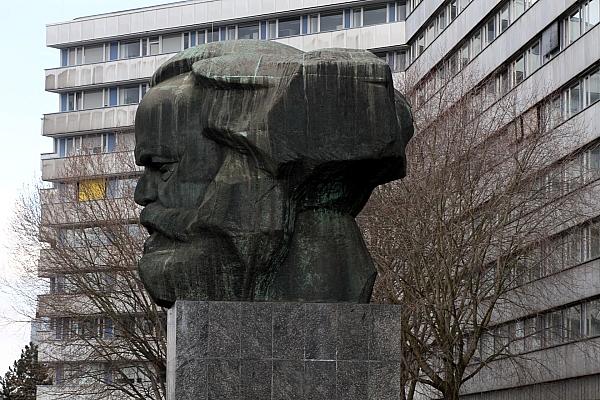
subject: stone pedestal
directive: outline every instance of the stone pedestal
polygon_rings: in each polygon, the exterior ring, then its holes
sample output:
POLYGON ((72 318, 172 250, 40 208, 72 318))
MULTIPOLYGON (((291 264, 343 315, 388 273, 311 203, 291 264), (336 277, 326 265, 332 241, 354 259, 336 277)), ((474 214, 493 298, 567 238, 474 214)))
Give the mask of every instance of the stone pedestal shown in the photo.
POLYGON ((399 307, 392 305, 358 304, 217 302, 177 301, 168 313, 168 351, 167 374, 168 400, 377 400, 398 399, 400 391, 399 381, 401 352, 399 307))

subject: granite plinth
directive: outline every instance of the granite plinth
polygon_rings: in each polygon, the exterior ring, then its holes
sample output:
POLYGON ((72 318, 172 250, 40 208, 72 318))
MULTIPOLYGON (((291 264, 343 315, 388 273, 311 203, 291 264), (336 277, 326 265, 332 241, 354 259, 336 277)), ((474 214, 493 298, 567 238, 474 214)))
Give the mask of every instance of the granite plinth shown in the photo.
POLYGON ((167 382, 168 400, 369 400, 400 399, 400 369, 401 351, 399 306, 392 305, 329 303, 221 302, 177 301, 168 314, 168 347, 167 382))

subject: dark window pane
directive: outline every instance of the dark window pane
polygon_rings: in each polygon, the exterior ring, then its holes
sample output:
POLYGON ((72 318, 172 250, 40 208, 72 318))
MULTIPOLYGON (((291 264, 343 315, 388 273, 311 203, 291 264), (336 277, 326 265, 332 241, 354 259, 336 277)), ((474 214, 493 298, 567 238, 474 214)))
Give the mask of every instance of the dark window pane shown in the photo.
POLYGON ((386 23, 387 19, 387 8, 384 4, 384 6, 372 7, 365 7, 363 10, 363 26, 378 24, 386 23))
POLYGON ((121 58, 131 58, 138 57, 141 55, 140 48, 140 42, 141 41, 138 40, 131 42, 122 42, 121 45, 121 58))
POLYGON ((343 29, 343 12, 327 14, 321 14, 320 19, 320 32, 329 31, 343 29))
POLYGON ((121 103, 122 105, 127 104, 134 104, 139 102, 139 86, 135 85, 137 86, 135 86, 120 88, 121 99, 121 103))
POLYGON ((588 106, 600 100, 600 70, 594 73, 589 77, 588 82, 587 88, 588 94, 588 106))
POLYGON ((588 303, 586 308, 587 308, 586 318, 587 320, 587 336, 595 336, 600 335, 600 300, 595 300, 588 303))
POLYGON ((509 6, 507 5, 501 9, 500 14, 500 32, 504 32, 508 27, 510 23, 509 18, 509 6))
POLYGON ((238 38, 241 39, 259 39, 259 26, 258 24, 255 24, 251 25, 243 25, 238 27, 238 38))
POLYGON ((299 35, 300 33, 300 18, 291 18, 289 19, 279 19, 278 37, 285 37, 299 35))

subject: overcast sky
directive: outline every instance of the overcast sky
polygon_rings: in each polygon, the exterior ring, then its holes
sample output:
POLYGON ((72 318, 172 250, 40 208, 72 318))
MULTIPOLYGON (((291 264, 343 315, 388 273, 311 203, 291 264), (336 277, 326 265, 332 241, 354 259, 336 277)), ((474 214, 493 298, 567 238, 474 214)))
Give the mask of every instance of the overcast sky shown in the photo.
MULTIPOLYGON (((0 62, 0 87, 3 93, 0 97, 0 137, 2 141, 0 154, 0 277, 13 280, 18 271, 10 263, 10 237, 7 233, 9 222, 12 216, 15 200, 24 187, 33 183, 40 177, 40 153, 52 152, 52 140, 41 137, 41 114, 58 111, 58 95, 44 92, 44 69, 59 66, 59 50, 45 47, 45 24, 64 21, 78 17, 100 13, 141 7, 170 2, 165 0, 46 0, 37 2, 19 1, 3 1, 0 17, 0 30, 4 52, 0 62)), ((21 348, 28 343, 30 333, 29 326, 15 311, 24 301, 8 293, 0 286, 0 374, 4 375, 5 371, 20 354, 21 348)))

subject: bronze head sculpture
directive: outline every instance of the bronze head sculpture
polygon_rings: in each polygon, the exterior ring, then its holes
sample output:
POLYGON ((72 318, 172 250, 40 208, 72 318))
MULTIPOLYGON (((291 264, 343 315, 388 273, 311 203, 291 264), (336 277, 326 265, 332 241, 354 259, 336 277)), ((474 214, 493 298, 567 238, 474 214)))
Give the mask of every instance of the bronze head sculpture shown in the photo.
POLYGON ((405 176, 405 145, 412 135, 412 118, 406 101, 393 87, 389 65, 367 51, 333 49, 305 52, 274 42, 245 40, 212 43, 183 51, 162 66, 152 77, 152 87, 138 107, 135 125, 137 163, 146 169, 138 184, 134 200, 142 206, 141 222, 150 232, 139 267, 140 276, 153 299, 160 305, 171 306, 176 299, 233 301, 244 300, 369 302, 376 271, 354 219, 376 186, 405 176))

